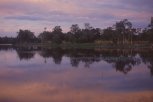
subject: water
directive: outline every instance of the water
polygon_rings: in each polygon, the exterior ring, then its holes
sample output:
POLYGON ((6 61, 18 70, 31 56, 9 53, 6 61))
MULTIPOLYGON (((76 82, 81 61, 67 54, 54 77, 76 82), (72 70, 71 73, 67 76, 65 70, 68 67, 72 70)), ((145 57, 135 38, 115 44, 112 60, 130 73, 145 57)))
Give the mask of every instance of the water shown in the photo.
POLYGON ((9 46, 5 47, 4 46, 0 48, 0 102, 124 102, 153 102, 153 55, 152 50, 116 50, 94 49, 63 49, 59 48, 53 49, 45 49, 39 48, 35 49, 23 48, 13 48, 9 46))

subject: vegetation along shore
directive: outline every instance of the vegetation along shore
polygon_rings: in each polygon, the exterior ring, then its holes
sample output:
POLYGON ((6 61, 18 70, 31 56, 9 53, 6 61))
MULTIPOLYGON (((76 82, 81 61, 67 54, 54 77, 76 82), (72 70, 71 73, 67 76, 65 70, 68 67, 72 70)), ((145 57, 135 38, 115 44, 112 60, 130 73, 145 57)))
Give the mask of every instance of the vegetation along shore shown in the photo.
POLYGON ((115 23, 112 27, 108 27, 105 29, 96 28, 92 27, 89 23, 84 23, 84 28, 80 28, 78 24, 74 24, 70 27, 70 31, 69 31, 65 33, 63 32, 61 26, 56 26, 51 30, 53 31, 48 31, 45 27, 43 32, 41 32, 37 37, 32 31, 28 30, 24 30, 20 29, 17 33, 17 37, 0 37, 0 45, 11 44, 18 47, 44 47, 51 48, 55 47, 72 48, 120 48, 153 48, 153 17, 151 17, 151 20, 147 27, 142 29, 143 28, 134 28, 132 24, 128 19, 124 19, 115 23))

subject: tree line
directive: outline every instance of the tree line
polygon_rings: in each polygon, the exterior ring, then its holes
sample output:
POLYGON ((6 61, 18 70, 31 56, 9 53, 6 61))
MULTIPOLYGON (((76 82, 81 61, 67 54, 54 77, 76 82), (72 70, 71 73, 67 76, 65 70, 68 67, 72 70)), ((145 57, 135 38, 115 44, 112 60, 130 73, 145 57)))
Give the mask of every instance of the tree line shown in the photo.
POLYGON ((78 24, 74 24, 70 27, 70 31, 63 33, 61 26, 56 26, 51 30, 53 31, 47 31, 47 27, 46 29, 45 27, 43 32, 41 32, 37 37, 32 31, 28 30, 24 30, 20 29, 18 33, 17 31, 17 36, 13 38, 7 37, 0 37, 0 44, 11 43, 11 44, 20 43, 54 43, 59 44, 68 42, 71 43, 98 43, 109 42, 115 44, 129 44, 146 42, 149 43, 153 43, 153 17, 151 17, 151 19, 150 23, 145 29, 139 28, 134 28, 132 23, 127 19, 124 19, 118 22, 117 22, 112 26, 105 29, 96 28, 92 27, 89 23, 85 23, 84 26, 84 28, 80 28, 78 24))

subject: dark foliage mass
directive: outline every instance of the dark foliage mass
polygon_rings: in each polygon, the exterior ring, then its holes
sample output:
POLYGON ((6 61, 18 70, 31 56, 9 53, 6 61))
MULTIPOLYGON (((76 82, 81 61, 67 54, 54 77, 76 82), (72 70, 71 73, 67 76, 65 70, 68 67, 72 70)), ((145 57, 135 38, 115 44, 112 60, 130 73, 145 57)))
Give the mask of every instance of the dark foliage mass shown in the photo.
POLYGON ((98 43, 109 42, 115 44, 129 44, 146 42, 149 43, 153 43, 153 18, 152 16, 150 23, 145 29, 137 28, 135 28, 133 27, 131 22, 127 19, 125 19, 115 23, 112 27, 108 27, 105 29, 96 28, 92 27, 89 23, 85 23, 84 26, 85 27, 81 29, 78 24, 74 24, 70 27, 70 31, 66 33, 64 33, 63 34, 62 29, 60 26, 56 26, 51 30, 53 31, 47 31, 47 28, 44 28, 44 30, 42 33, 41 32, 37 38, 34 34, 34 33, 29 30, 19 30, 18 34, 16 38, 2 37, 0 37, 0 44, 5 44, 24 43, 54 43, 59 44, 67 42, 72 43, 91 43, 100 42, 98 43))

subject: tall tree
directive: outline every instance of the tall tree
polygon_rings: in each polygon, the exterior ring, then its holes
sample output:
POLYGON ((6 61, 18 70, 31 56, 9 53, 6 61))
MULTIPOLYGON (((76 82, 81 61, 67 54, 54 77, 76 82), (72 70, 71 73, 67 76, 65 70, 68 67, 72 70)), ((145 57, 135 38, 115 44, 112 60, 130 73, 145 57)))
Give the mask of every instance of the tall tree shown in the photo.
POLYGON ((38 37, 38 38, 42 43, 46 42, 51 41, 51 40, 53 36, 52 32, 46 31, 45 31, 41 33, 40 34, 38 37))
POLYGON ((62 30, 63 29, 59 26, 55 26, 53 29, 52 34, 53 34, 52 41, 54 43, 59 43, 57 44, 62 43, 64 36, 62 30))
POLYGON ((56 26, 54 27, 52 32, 57 34, 61 34, 62 33, 62 29, 61 26, 56 26))
POLYGON ((122 20, 118 22, 115 24, 115 28, 118 34, 120 34, 122 37, 122 43, 125 44, 126 39, 129 34, 131 34, 131 32, 130 32, 132 28, 132 24, 129 20, 128 22, 128 19, 123 19, 125 20, 122 20))
POLYGON ((73 34, 75 34, 81 31, 81 29, 80 29, 78 24, 73 24, 70 28, 70 32, 73 34))
POLYGON ((89 24, 91 23, 85 23, 84 25, 86 30, 92 30, 94 28, 89 24))
POLYGON ((153 29, 153 17, 151 17, 151 21, 149 25, 147 26, 150 27, 150 29, 153 29))
POLYGON ((103 34, 101 35, 101 39, 107 41, 111 41, 116 44, 117 42, 117 37, 116 33, 113 29, 112 27, 109 27, 103 30, 103 34))
POLYGON ((34 34, 34 33, 29 30, 22 30, 20 29, 17 36, 17 41, 20 42, 34 42, 36 38, 34 34))
POLYGON ((151 17, 151 20, 149 25, 147 26, 149 27, 146 33, 149 39, 148 38, 149 42, 153 43, 153 17, 151 17))

